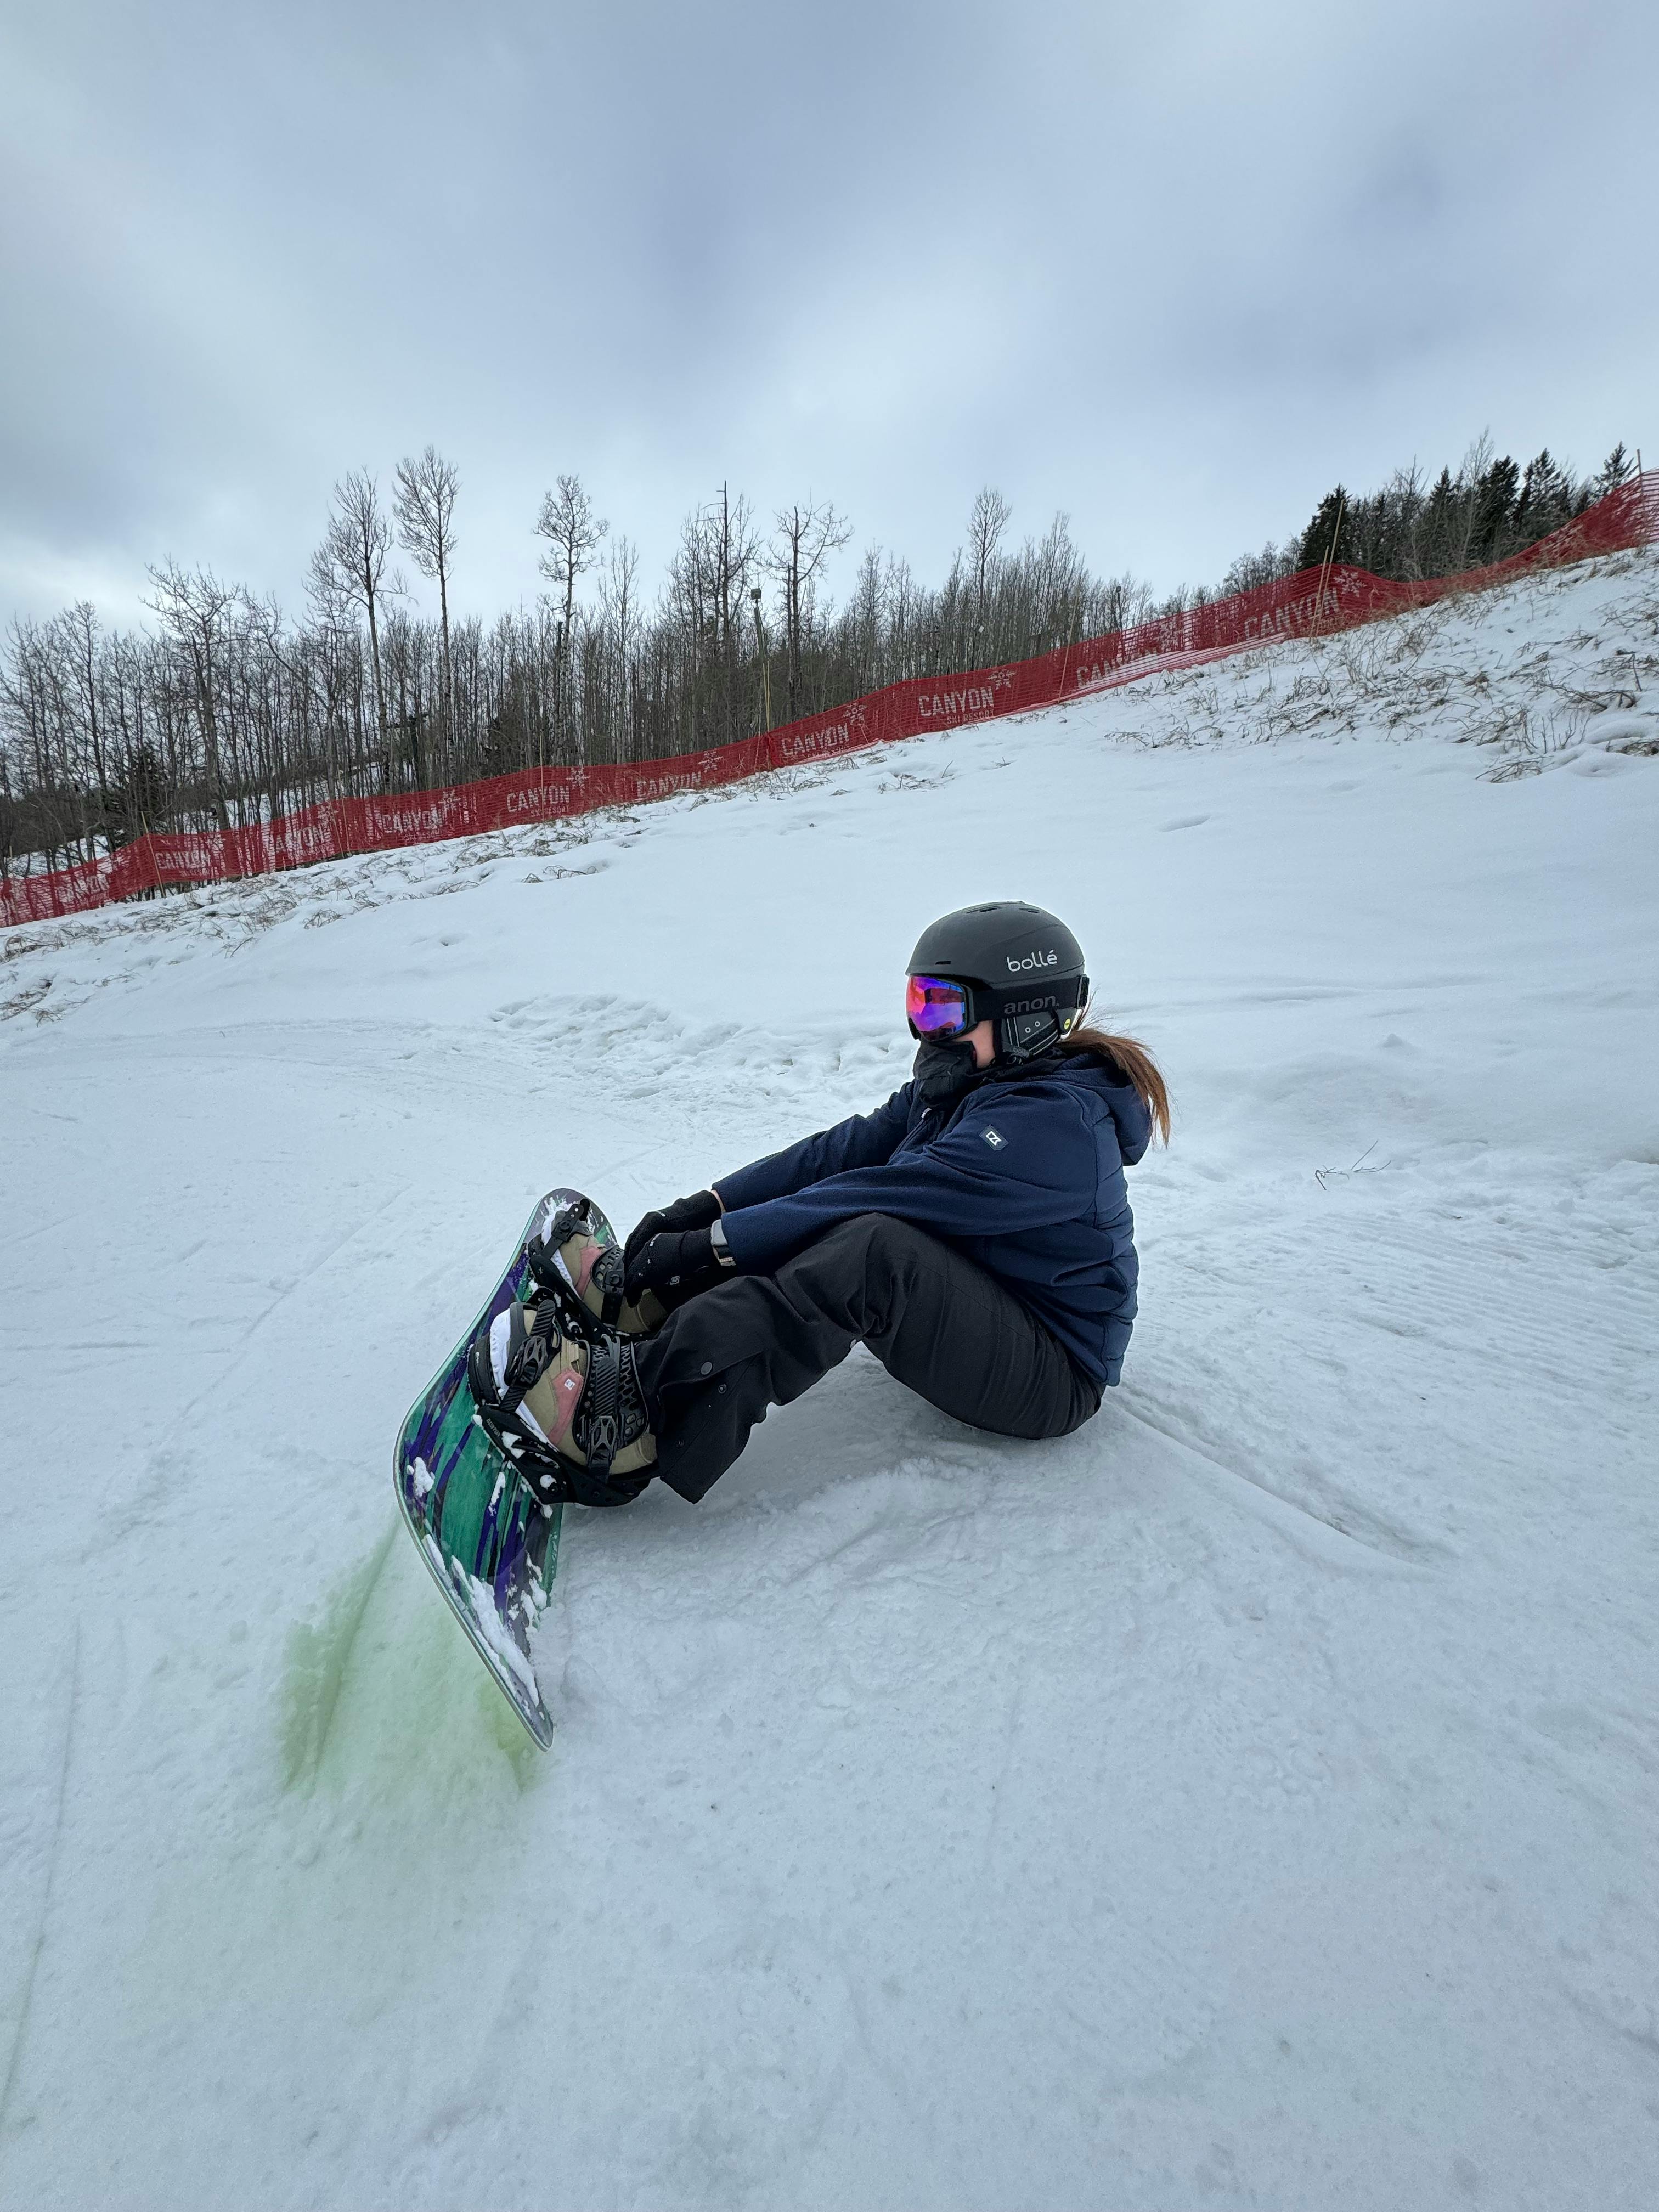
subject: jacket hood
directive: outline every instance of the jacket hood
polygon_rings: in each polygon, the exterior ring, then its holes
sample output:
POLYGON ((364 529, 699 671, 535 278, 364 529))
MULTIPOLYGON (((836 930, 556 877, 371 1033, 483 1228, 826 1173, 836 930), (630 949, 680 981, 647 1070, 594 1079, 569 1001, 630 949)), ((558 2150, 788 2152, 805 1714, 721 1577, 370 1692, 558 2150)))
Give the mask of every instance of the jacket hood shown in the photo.
POLYGON ((1152 1134, 1151 1114, 1140 1094, 1092 1051, 1059 1051, 1014 1067, 994 1066, 986 1071, 969 1096, 1006 1084, 1039 1084, 1074 1091, 1083 1091, 1104 1102, 1116 1127, 1121 1154, 1127 1163, 1133 1165, 1145 1152, 1152 1134))

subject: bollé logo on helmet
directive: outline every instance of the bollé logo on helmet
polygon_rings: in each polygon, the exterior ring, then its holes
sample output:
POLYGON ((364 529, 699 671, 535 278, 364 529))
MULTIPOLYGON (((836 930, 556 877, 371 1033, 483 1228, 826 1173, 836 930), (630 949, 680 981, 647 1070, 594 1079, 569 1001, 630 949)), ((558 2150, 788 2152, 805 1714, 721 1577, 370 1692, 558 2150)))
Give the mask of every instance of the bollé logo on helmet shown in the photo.
POLYGON ((1006 955, 1007 968, 1011 973, 1016 974, 1059 963, 1057 952, 1051 951, 1046 954, 1036 952, 1019 959, 1006 955))

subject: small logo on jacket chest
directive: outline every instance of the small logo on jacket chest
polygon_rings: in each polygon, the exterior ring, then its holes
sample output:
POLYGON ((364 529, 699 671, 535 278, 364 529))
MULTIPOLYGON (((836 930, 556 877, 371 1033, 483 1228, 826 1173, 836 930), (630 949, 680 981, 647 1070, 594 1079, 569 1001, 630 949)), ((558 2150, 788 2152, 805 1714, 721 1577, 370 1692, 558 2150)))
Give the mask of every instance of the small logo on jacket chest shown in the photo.
POLYGON ((994 1127, 988 1127, 982 1133, 985 1142, 994 1149, 1003 1148, 1006 1140, 994 1127))

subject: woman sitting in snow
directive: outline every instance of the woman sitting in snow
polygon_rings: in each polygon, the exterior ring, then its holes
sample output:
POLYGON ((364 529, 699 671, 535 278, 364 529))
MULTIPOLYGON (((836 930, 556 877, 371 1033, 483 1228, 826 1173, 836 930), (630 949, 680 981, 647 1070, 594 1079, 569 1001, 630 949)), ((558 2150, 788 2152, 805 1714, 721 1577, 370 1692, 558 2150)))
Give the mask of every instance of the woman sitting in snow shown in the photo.
POLYGON ((567 1211, 538 1225, 529 1254, 542 1292, 513 1311, 474 1347, 473 1388, 487 1423, 546 1498, 605 1506, 631 1502, 656 1474, 684 1498, 697 1501, 736 1459, 769 1406, 791 1403, 863 1341, 895 1376, 949 1415, 994 1433, 1036 1439, 1069 1434, 1097 1411, 1104 1388, 1117 1382, 1136 1308, 1137 1262, 1124 1172, 1169 1126, 1168 1093, 1154 1061, 1136 1042, 1080 1025, 1090 988, 1079 945, 1066 927, 1041 908, 1007 901, 958 910, 925 931, 909 962, 906 1013, 918 1043, 913 1079, 873 1113, 849 1119, 642 1218, 619 1253, 567 1211))

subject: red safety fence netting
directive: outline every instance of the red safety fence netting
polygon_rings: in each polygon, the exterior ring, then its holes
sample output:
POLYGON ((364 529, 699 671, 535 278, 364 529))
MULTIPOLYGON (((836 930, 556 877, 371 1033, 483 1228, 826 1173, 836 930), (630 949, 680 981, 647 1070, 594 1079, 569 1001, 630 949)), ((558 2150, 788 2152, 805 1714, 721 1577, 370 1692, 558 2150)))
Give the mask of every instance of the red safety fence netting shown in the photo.
POLYGON ((1532 572, 1659 540, 1659 471, 1636 477, 1555 533, 1505 561, 1456 575, 1413 582, 1390 581, 1347 566, 1328 566, 1027 660, 947 678, 907 680, 770 732, 710 750, 637 763, 526 771, 434 791, 319 802, 271 821, 234 830, 149 834, 93 861, 36 875, 0 877, 0 926, 70 914, 149 891, 246 877, 376 850, 444 840, 714 787, 764 771, 834 757, 874 744, 1021 712, 1285 639, 1328 634, 1462 592, 1488 588, 1532 572))

